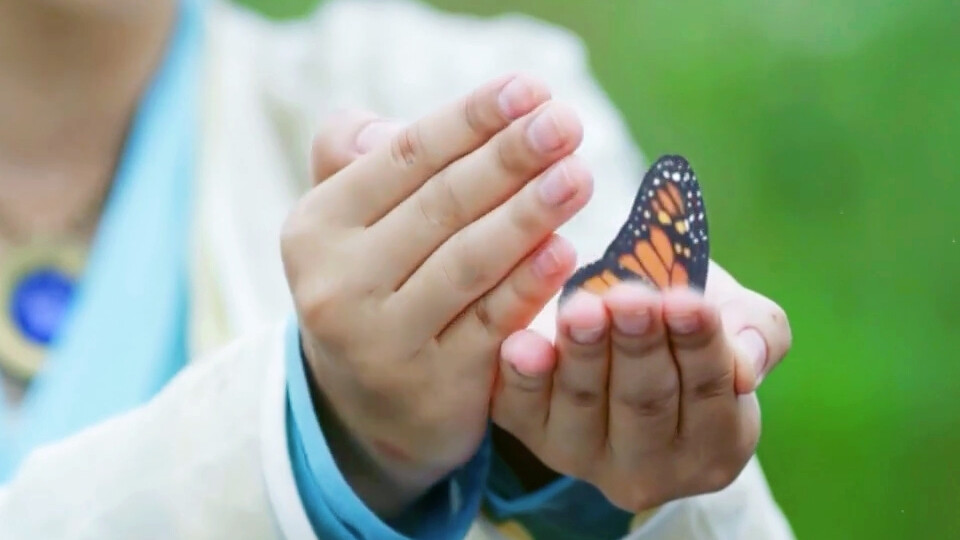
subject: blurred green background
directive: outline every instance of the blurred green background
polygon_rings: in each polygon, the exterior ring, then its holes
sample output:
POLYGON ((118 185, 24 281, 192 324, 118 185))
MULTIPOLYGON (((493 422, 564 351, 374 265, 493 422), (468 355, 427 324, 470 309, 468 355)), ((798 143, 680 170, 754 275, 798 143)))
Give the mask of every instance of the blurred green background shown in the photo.
MULTIPOLYGON (((793 353, 761 389, 765 428, 759 451, 773 491, 802 539, 960 538, 960 351, 960 216, 958 212, 960 144, 960 1, 795 0, 433 0, 438 7, 487 15, 508 11, 525 12, 575 30, 589 46, 596 74, 627 119, 648 158, 667 152, 684 153, 697 168, 711 213, 711 237, 715 258, 747 284, 780 302, 790 315, 795 338, 793 353)), ((312 0, 243 0, 281 18, 304 13, 316 2, 312 0)))

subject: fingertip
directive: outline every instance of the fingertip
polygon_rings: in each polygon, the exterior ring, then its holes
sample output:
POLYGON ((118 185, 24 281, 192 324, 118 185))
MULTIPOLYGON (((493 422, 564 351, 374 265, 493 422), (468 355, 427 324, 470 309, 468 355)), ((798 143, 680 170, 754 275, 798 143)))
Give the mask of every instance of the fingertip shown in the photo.
POLYGON ((557 278, 564 278, 570 274, 576 263, 576 253, 571 243, 561 235, 553 234, 542 246, 538 253, 534 256, 533 263, 534 270, 540 278, 551 281, 557 278))
POLYGON ((662 318, 662 308, 659 295, 656 291, 638 282, 624 282, 616 285, 604 295, 603 300, 610 314, 614 327, 621 335, 634 337, 643 335, 661 326, 656 322, 662 318))
POLYGON ((525 73, 520 72, 510 74, 494 80, 491 84, 497 89, 498 94, 497 98, 501 111, 505 117, 512 120, 520 117, 528 113, 541 104, 550 99, 551 93, 547 85, 542 81, 525 73))
POLYGON ((663 297, 663 312, 664 320, 672 335, 679 336, 686 336, 699 335, 705 338, 720 331, 721 325, 719 313, 716 307, 694 291, 686 289, 668 290, 663 297))
POLYGON ((593 198, 595 180, 592 172, 584 161, 578 155, 574 154, 569 157, 573 166, 575 173, 571 173, 571 177, 575 178, 575 182, 577 186, 577 194, 574 198, 575 208, 582 208, 593 198))
POLYGON ((553 101, 550 106, 552 107, 551 113, 558 129, 567 135, 567 139, 568 143, 576 147, 582 142, 584 131, 583 124, 576 110, 572 105, 558 101, 553 101))
POLYGON ((505 364, 519 375, 525 378, 541 378, 551 373, 555 366, 556 361, 554 349, 546 339, 530 330, 522 330, 510 335, 501 345, 501 356, 505 364))
POLYGON ((579 290, 572 297, 561 306, 558 318, 558 323, 562 326, 568 327, 572 325, 579 326, 594 326, 605 323, 606 317, 606 309, 602 298, 587 291, 579 290))
POLYGON ((400 123, 393 120, 374 117, 366 122, 358 131, 354 139, 352 150, 361 155, 366 154, 377 147, 386 144, 401 128, 400 123))

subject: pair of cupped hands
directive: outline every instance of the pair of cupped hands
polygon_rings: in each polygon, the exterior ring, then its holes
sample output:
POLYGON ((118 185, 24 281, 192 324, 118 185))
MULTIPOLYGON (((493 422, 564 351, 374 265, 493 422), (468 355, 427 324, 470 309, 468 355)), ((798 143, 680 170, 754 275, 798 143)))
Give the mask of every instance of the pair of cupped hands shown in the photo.
POLYGON ((498 78, 413 123, 403 124, 362 112, 344 112, 333 117, 315 138, 312 165, 315 186, 302 197, 286 221, 282 238, 283 261, 299 317, 302 344, 322 425, 333 455, 354 491, 381 517, 394 515, 474 456, 492 420, 549 470, 591 483, 617 506, 636 513, 678 498, 715 491, 732 483, 752 456, 760 434, 760 413, 754 389, 787 352, 791 338, 786 316, 774 302, 743 287, 713 262, 704 295, 681 289, 657 292, 636 284, 621 284, 601 297, 580 291, 560 308, 553 342, 526 328, 569 278, 577 262, 573 247, 554 232, 589 202, 593 181, 588 167, 575 154, 584 133, 574 109, 552 99, 545 83, 522 74, 498 78))

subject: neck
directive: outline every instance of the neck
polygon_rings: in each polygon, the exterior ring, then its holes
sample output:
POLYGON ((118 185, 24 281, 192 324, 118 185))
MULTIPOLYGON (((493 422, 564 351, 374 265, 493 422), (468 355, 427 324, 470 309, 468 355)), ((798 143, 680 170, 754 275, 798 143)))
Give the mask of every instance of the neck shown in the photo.
POLYGON ((0 189, 0 211, 18 214, 8 219, 64 215, 74 210, 70 205, 82 205, 110 184, 127 129, 139 99, 163 55, 176 13, 176 0, 43 0, 13 0, 0 3, 0 90, 0 189))

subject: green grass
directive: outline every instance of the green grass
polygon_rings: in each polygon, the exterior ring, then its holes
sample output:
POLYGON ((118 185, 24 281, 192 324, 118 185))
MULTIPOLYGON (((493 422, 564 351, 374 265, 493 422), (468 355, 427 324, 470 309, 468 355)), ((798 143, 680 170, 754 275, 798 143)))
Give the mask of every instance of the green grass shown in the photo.
MULTIPOLYGON (((801 539, 960 538, 960 413, 960 341, 956 329, 960 321, 960 153, 955 148, 960 140, 960 3, 935 0, 888 2, 853 0, 808 3, 764 0, 610 0, 589 2, 569 0, 434 0, 441 7, 484 14, 519 10, 573 28, 588 42, 596 74, 624 114, 647 156, 676 151, 689 156, 699 172, 710 209, 714 256, 744 282, 784 304, 793 325, 796 346, 784 365, 763 385, 764 431, 760 452, 770 483, 801 539)), ((268 12, 279 17, 305 13, 311 2, 272 0, 268 12)))

